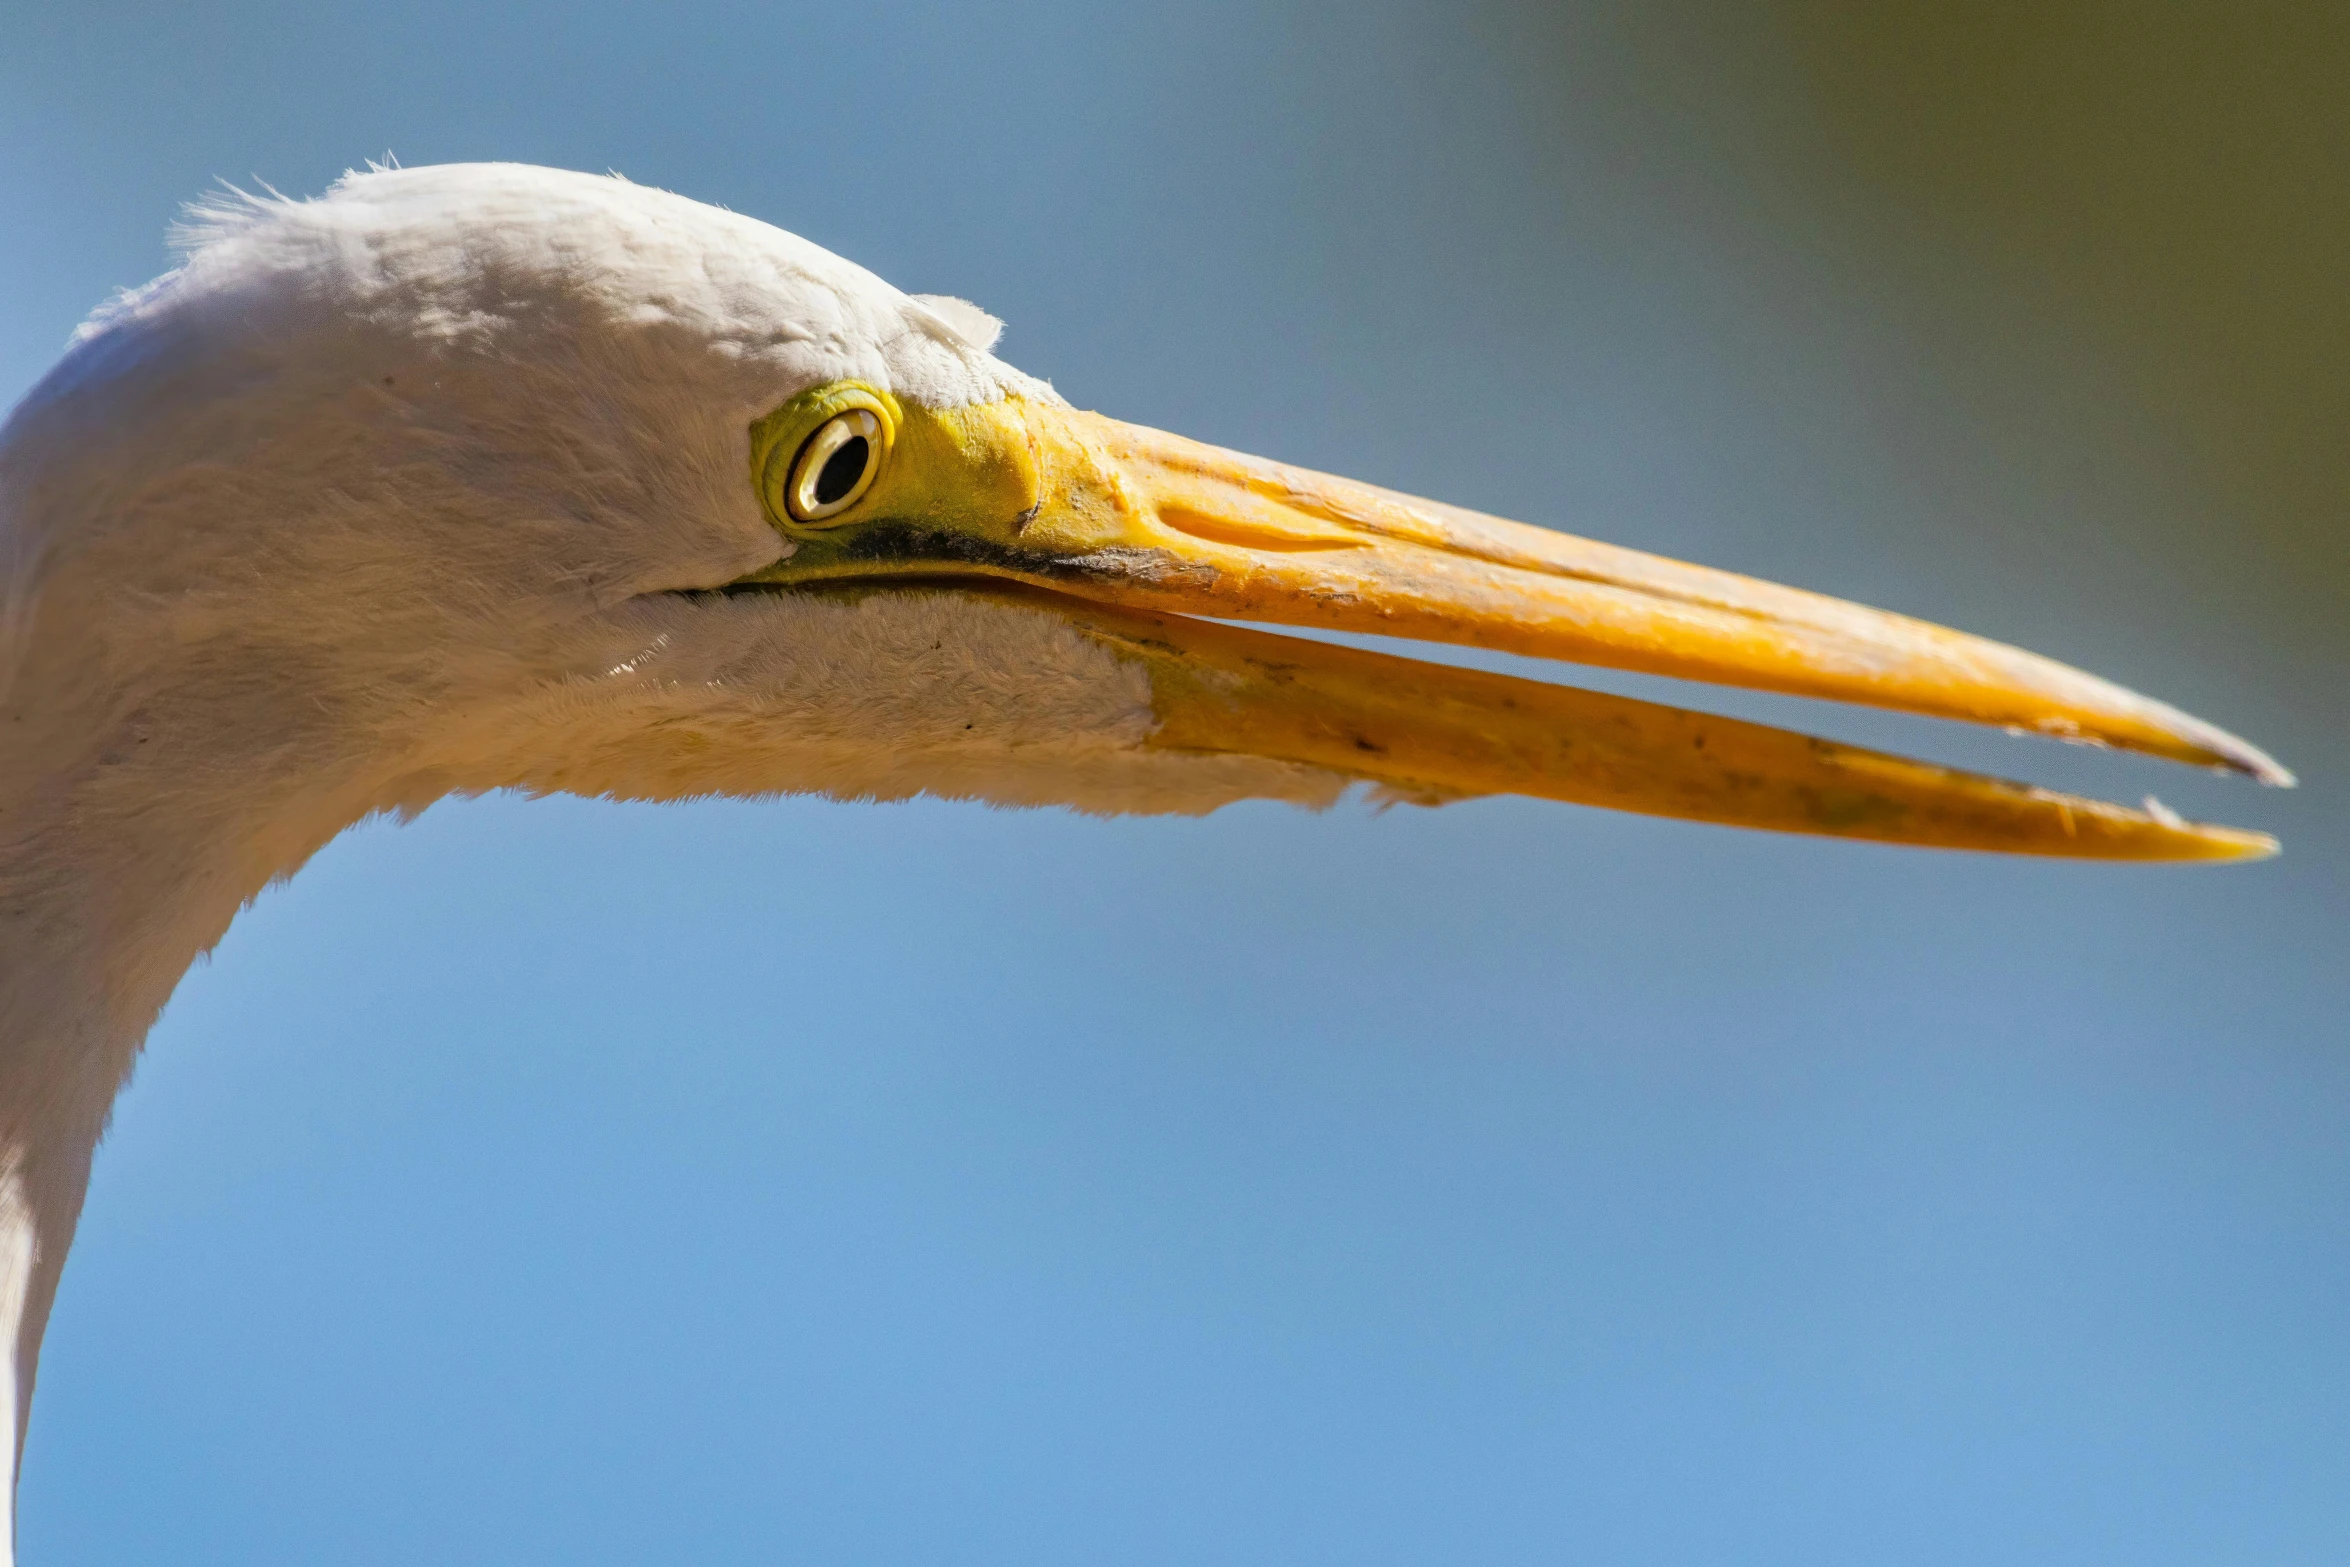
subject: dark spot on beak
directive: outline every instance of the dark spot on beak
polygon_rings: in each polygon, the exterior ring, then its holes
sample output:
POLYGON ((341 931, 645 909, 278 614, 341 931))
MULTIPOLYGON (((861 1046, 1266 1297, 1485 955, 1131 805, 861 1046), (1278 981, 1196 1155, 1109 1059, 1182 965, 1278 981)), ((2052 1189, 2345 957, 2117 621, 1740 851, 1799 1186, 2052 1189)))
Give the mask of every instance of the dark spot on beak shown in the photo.
POLYGON ((1162 549, 1108 548, 1079 556, 1058 558, 1055 563, 1073 577, 1140 581, 1154 585, 1182 585, 1203 589, 1210 588, 1221 578, 1218 569, 1209 563, 1186 560, 1162 549))

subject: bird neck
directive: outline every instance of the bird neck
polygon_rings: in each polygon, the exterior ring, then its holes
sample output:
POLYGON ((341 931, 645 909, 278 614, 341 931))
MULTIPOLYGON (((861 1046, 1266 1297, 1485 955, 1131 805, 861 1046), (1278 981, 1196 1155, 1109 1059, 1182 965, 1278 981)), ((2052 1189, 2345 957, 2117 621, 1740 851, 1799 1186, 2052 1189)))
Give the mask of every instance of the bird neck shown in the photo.
MULTIPOLYGON (((100 685, 83 669, 88 647, 23 648, 0 702, 0 1060, 0 1409, 12 1404, 15 1420, 0 1419, 10 1475, 19 1461, 39 1347, 64 1258, 78 1222, 94 1150, 147 1032, 190 964, 219 940, 239 908, 369 808, 351 770, 317 766, 320 748, 207 738, 203 703, 155 670, 100 685)), ((0 1488, 0 1564, 7 1561, 13 1485, 0 1488)))
POLYGON ((152 1023, 189 965, 220 940, 238 909, 373 807, 359 768, 333 765, 322 746, 286 745, 284 735, 255 735, 247 746, 205 731, 200 704, 177 702, 167 685, 137 704, 48 702, 45 695, 71 689, 35 663, 0 701, 0 730, 11 742, 0 766, 0 1165, 59 1126, 95 1134, 152 1023))

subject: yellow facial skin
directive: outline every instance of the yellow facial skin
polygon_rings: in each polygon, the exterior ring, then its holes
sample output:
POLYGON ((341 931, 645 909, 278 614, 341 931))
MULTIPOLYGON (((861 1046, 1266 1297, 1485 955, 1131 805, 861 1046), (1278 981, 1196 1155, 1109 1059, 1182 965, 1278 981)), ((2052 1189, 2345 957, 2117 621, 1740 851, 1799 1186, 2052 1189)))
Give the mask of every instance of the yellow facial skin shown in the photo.
POLYGON ((752 581, 786 585, 896 578, 988 578, 1086 601, 1061 605, 1073 623, 1149 669, 1163 747, 1272 756, 1330 768, 1428 797, 1521 793, 1706 821, 1915 844, 2100 858, 2236 860, 2275 852, 2266 835, 2188 824, 1677 709, 1198 623, 1187 617, 1274 622, 1465 644, 2028 729, 2291 782, 2278 764, 2231 734, 2094 677, 2011 647, 1836 600, 1387 492, 1027 398, 932 411, 845 381, 806 392, 753 428, 752 478, 793 553, 752 581), (878 475, 853 507, 814 525, 795 520, 785 500, 795 456, 827 419, 850 406, 876 411, 887 429, 878 475))

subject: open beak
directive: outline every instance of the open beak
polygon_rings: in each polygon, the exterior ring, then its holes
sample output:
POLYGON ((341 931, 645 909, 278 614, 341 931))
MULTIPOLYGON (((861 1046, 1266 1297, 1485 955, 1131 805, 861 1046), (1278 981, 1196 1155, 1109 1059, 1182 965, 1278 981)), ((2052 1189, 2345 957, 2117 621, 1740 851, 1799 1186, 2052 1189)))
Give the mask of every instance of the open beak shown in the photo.
POLYGON ((940 412, 889 404, 891 458, 851 516, 822 527, 776 515, 794 550, 760 579, 781 583, 979 575, 1084 601, 1062 606, 1073 623, 1149 670, 1162 746, 1276 757, 1348 773, 1421 799, 1515 792, 1705 821, 1913 844, 2103 858, 2232 860, 2274 853, 2274 839, 1970 775, 1760 726, 1557 686, 1200 623, 1200 616, 1439 641, 1995 724, 2292 782, 2268 755, 2214 726, 2085 673, 2012 647, 1877 610, 1299 470, 1038 400, 1015 398, 940 412))

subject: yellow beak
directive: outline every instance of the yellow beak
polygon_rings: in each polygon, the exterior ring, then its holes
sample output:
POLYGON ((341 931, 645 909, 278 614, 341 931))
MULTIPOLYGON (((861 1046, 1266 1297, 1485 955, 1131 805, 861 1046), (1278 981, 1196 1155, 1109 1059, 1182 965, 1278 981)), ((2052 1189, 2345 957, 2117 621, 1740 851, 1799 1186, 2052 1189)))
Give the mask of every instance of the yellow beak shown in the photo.
POLYGON ((1030 399, 939 412, 888 405, 888 457, 869 493, 837 523, 800 525, 775 498, 800 419, 777 416, 755 461, 777 522, 797 549, 762 579, 798 583, 880 577, 986 576, 1086 601, 1062 606, 1071 621, 1150 670, 1162 746, 1278 757, 1353 774, 1419 798, 1519 793, 1715 822, 1915 844, 2106 858, 2235 859, 2274 853, 2274 840, 1955 772, 1759 726, 1614 697, 1199 623, 1196 616, 1418 638, 1995 724, 2292 781, 2268 755, 2218 728, 2093 676, 2012 647, 1846 602, 1420 500, 1030 399))

